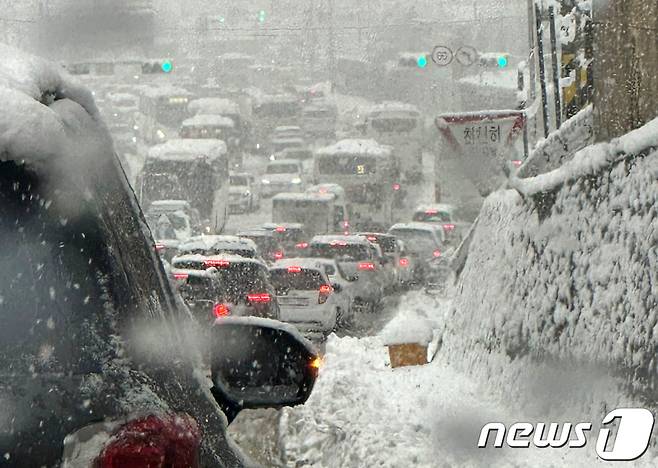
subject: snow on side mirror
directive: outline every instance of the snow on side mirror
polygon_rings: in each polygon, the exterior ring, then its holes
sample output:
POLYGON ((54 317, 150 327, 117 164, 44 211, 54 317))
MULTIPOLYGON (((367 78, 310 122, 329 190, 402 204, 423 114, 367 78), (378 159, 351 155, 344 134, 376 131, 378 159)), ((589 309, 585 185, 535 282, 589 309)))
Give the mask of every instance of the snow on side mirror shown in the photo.
POLYGON ((310 395, 318 372, 320 358, 313 345, 300 335, 294 327, 274 320, 252 317, 227 317, 216 320, 211 331, 211 376, 213 384, 212 393, 227 417, 229 424, 242 409, 265 408, 279 408, 285 406, 295 406, 304 403, 310 395))

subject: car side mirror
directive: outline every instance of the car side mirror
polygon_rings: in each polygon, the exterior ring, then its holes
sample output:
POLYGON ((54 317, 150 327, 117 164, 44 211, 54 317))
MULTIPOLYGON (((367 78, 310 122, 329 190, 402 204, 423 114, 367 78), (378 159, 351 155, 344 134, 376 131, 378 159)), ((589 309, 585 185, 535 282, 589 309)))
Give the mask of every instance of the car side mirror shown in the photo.
POLYGON ((336 293, 340 293, 342 290, 342 286, 340 284, 336 283, 332 284, 332 286, 333 289, 336 293))
POLYGON ((211 392, 226 415, 230 423, 242 409, 265 408, 277 408, 302 404, 307 400, 311 393, 317 376, 320 360, 319 356, 313 345, 301 336, 294 327, 274 320, 251 317, 225 317, 217 320, 211 330, 210 363, 213 386, 211 392))

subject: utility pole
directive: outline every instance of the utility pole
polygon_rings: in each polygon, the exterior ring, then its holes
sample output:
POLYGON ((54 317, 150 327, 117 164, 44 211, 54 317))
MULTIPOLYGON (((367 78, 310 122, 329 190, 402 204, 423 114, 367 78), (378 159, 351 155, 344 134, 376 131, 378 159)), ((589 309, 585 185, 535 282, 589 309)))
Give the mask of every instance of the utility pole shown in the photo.
POLYGON ((535 13, 537 36, 537 51, 539 63, 539 74, 541 94, 541 101, 543 121, 544 138, 548 137, 549 133, 549 122, 547 97, 546 78, 543 41, 543 28, 541 11, 539 5, 535 4, 535 13))
POLYGON ((554 6, 550 5, 548 10, 549 12, 550 32, 551 50, 551 57, 553 77, 555 111, 556 129, 560 129, 562 122, 561 90, 560 81, 560 67, 558 62, 556 30, 555 25, 555 15, 554 6))

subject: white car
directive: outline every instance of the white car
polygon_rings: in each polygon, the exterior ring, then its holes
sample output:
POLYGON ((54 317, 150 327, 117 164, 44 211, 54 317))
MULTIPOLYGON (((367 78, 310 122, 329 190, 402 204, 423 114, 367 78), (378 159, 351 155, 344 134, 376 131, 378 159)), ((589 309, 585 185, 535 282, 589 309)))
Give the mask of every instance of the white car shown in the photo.
POLYGON ((355 305, 374 312, 384 296, 384 288, 386 281, 386 276, 378 259, 375 254, 372 243, 362 236, 336 235, 313 236, 306 253, 312 258, 330 258, 335 260, 350 280, 354 281, 355 305))
POLYGON ((337 284, 332 285, 323 265, 313 259, 305 258, 279 260, 270 269, 270 279, 275 290, 280 309, 280 320, 294 325, 305 335, 314 337, 327 335, 336 329, 342 302, 337 298, 342 292, 341 286, 337 284))
POLYGON ((458 245, 471 223, 464 222, 459 210, 455 205, 442 203, 440 204, 419 205, 414 212, 413 217, 413 222, 420 222, 434 224, 441 226, 445 233, 447 242, 458 245))
POLYGON ((259 259, 261 255, 256 244, 252 240, 230 235, 207 235, 194 237, 178 245, 178 255, 182 255, 197 254, 207 256, 226 254, 238 255, 247 258, 252 258, 259 259))
POLYGON ((327 258, 315 258, 314 260, 318 262, 322 266, 330 281, 336 290, 335 285, 339 285, 340 293, 336 296, 340 303, 337 320, 339 326, 345 326, 351 324, 354 319, 354 304, 356 296, 356 290, 354 286, 356 278, 348 277, 337 262, 333 259, 327 258))
POLYGON ((302 192, 304 188, 303 179, 303 167, 301 162, 297 160, 288 159, 282 160, 272 161, 268 163, 261 181, 261 192, 262 196, 270 196, 282 192, 302 192))

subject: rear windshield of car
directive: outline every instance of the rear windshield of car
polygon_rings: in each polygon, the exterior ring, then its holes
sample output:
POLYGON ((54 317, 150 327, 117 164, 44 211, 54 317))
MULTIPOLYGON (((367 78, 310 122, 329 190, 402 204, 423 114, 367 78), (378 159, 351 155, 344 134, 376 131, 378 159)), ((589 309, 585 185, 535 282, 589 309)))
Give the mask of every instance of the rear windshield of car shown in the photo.
POLYGON ((413 217, 413 221, 420 222, 452 222, 452 217, 450 213, 445 211, 431 212, 426 212, 422 211, 420 212, 416 212, 413 217))
POLYGON ((292 290, 318 290, 321 285, 325 283, 320 272, 316 270, 301 269, 299 272, 291 272, 286 269, 275 269, 270 271, 272 284, 277 291, 277 292, 292 290))
POLYGON ((268 174, 295 174, 299 173, 299 166, 292 164, 278 164, 276 165, 271 165, 267 167, 266 172, 268 174))
POLYGON ((310 250, 310 256, 318 258, 333 258, 340 261, 355 261, 370 260, 372 257, 372 252, 366 245, 352 244, 345 245, 340 243, 334 244, 312 244, 310 250))
POLYGON ((376 237, 376 240, 372 241, 373 242, 380 246, 380 247, 384 253, 394 253, 396 250, 396 239, 392 237, 376 237))
POLYGON ((277 250, 279 246, 277 240, 271 237, 259 236, 241 236, 252 240, 256 244, 258 248, 261 253, 266 253, 271 252, 277 250))
POLYGON ((192 300, 196 301, 203 300, 213 301, 217 299, 220 294, 217 283, 210 278, 205 277, 189 276, 185 284, 181 285, 179 289, 184 301, 192 300))
POLYGON ((408 251, 415 252, 433 250, 439 247, 435 238, 430 231, 415 229, 396 229, 389 232, 405 243, 406 248, 408 251))
POLYGON ((220 294, 224 300, 235 302, 240 302, 245 300, 245 296, 250 293, 265 292, 270 289, 269 275, 266 267, 255 263, 239 262, 232 262, 227 266, 217 268, 220 294))

